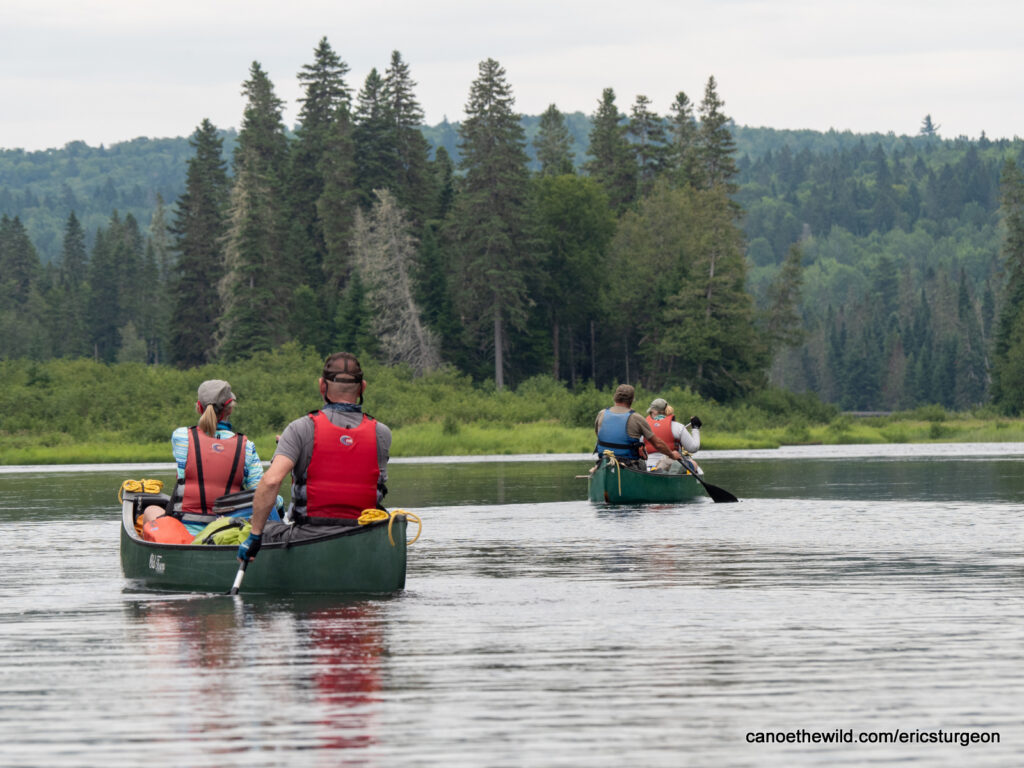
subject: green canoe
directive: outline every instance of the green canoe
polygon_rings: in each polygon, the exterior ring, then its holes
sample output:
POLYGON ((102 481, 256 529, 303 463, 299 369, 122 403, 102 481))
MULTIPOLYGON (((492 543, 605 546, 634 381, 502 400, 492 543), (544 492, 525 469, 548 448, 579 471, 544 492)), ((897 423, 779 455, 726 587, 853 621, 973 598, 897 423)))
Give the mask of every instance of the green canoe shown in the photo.
MULTIPOLYGON (((406 575, 406 516, 396 512, 389 526, 388 520, 350 527, 339 534, 335 528, 330 535, 289 543, 264 543, 258 556, 246 570, 242 592, 281 593, 391 593, 404 588, 406 575)), ((120 550, 123 574, 138 588, 160 590, 225 592, 231 587, 238 569, 237 546, 163 544, 143 540, 135 533, 134 520, 142 506, 158 499, 152 495, 124 492, 120 550)))
POLYGON ((613 460, 603 457, 600 463, 588 479, 589 498, 592 502, 614 504, 671 503, 686 501, 705 494, 704 486, 691 474, 671 474, 656 472, 649 472, 623 467, 613 460))

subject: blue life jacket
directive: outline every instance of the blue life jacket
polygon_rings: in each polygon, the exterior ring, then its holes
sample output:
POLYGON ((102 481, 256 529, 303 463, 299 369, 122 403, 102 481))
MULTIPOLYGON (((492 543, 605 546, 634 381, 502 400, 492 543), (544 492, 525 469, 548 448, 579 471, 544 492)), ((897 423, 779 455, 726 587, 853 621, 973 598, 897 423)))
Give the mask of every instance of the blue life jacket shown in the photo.
POLYGON ((626 413, 614 413, 609 409, 605 409, 597 436, 596 452, 600 455, 606 450, 611 450, 617 458, 639 458, 642 441, 638 438, 627 436, 627 422, 634 411, 630 410, 626 413))

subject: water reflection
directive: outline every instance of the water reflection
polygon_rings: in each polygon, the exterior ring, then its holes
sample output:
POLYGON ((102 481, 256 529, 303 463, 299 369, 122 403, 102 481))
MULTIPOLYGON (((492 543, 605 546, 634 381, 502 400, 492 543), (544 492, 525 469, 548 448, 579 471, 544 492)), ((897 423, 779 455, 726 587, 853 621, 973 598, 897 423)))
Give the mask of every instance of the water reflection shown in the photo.
POLYGON ((239 691, 273 704, 265 725, 279 728, 282 717, 294 721, 291 726, 301 726, 302 734, 291 734, 311 749, 364 749, 377 743, 381 726, 374 716, 382 687, 382 663, 388 654, 379 605, 374 601, 340 601, 336 598, 233 598, 218 596, 167 600, 137 600, 126 603, 127 619, 138 628, 138 652, 145 660, 150 693, 160 700, 173 700, 185 693, 192 706, 166 712, 163 725, 215 745, 215 751, 224 754, 245 750, 245 742, 237 740, 237 719, 255 714, 247 711, 239 712, 239 691))

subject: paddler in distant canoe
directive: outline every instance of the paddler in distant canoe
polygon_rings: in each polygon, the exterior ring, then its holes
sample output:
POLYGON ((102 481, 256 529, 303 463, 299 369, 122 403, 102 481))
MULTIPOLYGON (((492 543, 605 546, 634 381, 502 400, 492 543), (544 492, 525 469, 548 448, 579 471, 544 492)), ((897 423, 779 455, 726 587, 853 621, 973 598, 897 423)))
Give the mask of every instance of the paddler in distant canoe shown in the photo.
MULTIPOLYGON (((692 429, 692 435, 682 423, 674 419, 674 411, 664 398, 654 398, 647 410, 647 422, 655 433, 673 447, 692 455, 700 449, 700 428, 703 422, 696 416, 691 417, 689 425, 692 429)), ((656 449, 657 448, 648 440, 645 445, 647 452, 647 471, 657 471, 678 474, 682 472, 685 464, 687 469, 694 471, 697 465, 693 462, 685 460, 681 462, 673 460, 656 449)))
POLYGON ((598 412, 595 422, 595 431, 597 435, 597 444, 595 448, 599 463, 606 449, 612 451, 620 465, 644 471, 647 467, 643 454, 645 441, 649 441, 660 453, 679 461, 682 455, 655 433, 646 419, 631 408, 635 395, 634 387, 625 384, 619 386, 614 393, 614 406, 598 412))

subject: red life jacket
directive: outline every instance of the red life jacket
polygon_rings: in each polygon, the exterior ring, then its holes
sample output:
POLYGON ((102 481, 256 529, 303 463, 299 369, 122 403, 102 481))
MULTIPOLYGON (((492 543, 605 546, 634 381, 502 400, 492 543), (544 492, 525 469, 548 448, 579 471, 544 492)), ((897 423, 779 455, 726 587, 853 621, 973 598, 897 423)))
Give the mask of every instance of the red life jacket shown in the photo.
POLYGON ((310 416, 314 423, 314 443, 305 482, 306 500, 306 515, 310 518, 358 518, 363 510, 375 508, 377 504, 377 488, 380 475, 377 453, 376 421, 365 414, 361 423, 355 429, 335 426, 321 410, 310 416))
POLYGON ((182 513, 211 515, 214 502, 220 496, 240 491, 244 480, 245 436, 240 434, 227 438, 212 438, 192 426, 189 431, 189 445, 185 471, 182 513))
MULTIPOLYGON (((672 449, 676 448, 675 439, 672 432, 672 425, 674 420, 674 416, 667 415, 662 418, 656 419, 651 415, 647 415, 646 419, 655 435, 665 442, 672 449)), ((662 453, 650 441, 645 439, 645 443, 648 453, 662 453)))

